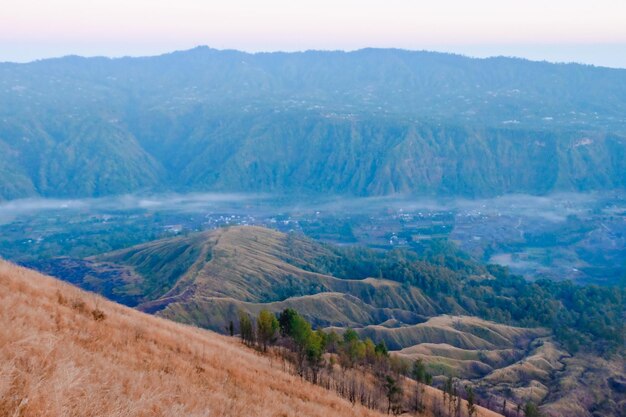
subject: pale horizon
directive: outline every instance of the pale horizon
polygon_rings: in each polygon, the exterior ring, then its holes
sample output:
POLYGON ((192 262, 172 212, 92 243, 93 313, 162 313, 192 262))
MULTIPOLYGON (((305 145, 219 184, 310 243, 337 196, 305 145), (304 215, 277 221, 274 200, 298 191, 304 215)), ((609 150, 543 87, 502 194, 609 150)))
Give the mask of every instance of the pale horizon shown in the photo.
POLYGON ((0 61, 21 62, 70 55, 119 57, 154 55, 206 45, 218 49, 234 49, 248 52, 320 50, 354 50, 367 47, 450 52, 474 57, 509 56, 554 62, 573 62, 626 69, 626 26, 623 22, 626 11, 626 3, 614 0, 599 0, 595 2, 556 0, 550 2, 530 0, 522 4, 491 0, 464 1, 448 0, 432 3, 398 0, 383 2, 370 0, 333 2, 329 0, 291 2, 283 0, 268 0, 261 5, 251 0, 236 0, 226 3, 180 0, 174 5, 165 0, 137 0, 130 3, 118 0, 84 2, 76 0, 8 0, 0 17, 0 61))
POLYGON ((218 50, 233 50, 253 54, 257 53, 323 51, 334 51, 351 52, 367 48, 382 49, 396 49, 410 51, 422 51, 438 53, 449 53, 471 58, 487 58, 500 57, 526 59, 528 61, 588 65, 618 69, 626 69, 626 56, 611 52, 626 51, 626 45, 613 45, 609 44, 595 45, 488 45, 472 45, 412 48, 393 46, 364 46, 352 48, 317 48, 313 47, 301 49, 247 49, 227 46, 221 47, 200 44, 168 48, 163 47, 118 49, 101 48, 101 52, 79 48, 60 49, 56 52, 39 54, 33 53, 31 48, 27 53, 19 52, 8 54, 10 59, 0 59, 0 63, 29 63, 42 60, 76 56, 89 58, 102 57, 113 59, 129 57, 149 57, 190 50, 199 47, 206 47, 218 50))

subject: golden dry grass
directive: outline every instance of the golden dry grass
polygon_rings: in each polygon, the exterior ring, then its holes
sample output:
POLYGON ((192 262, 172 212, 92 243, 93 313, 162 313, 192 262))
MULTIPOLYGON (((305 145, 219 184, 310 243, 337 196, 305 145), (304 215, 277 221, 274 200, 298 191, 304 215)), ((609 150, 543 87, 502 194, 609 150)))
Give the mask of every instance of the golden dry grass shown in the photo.
MULTIPOLYGON (((349 403, 332 392, 306 382, 280 369, 280 364, 242 345, 235 339, 145 314, 109 301, 33 271, 0 260, 0 416, 25 417, 68 416, 138 416, 378 416, 382 414, 349 403)), ((431 407, 441 401, 441 391, 427 386, 425 404, 431 407)), ((480 408, 478 417, 495 417, 499 414, 480 408)), ((431 410, 427 410, 422 416, 432 416, 431 410)))
MULTIPOLYGON (((156 311, 155 306, 167 307, 157 313, 162 316, 184 322, 188 315, 196 315, 195 306, 190 304, 208 297, 261 303, 284 299, 287 290, 293 287, 300 289, 294 295, 313 295, 320 292, 334 292, 348 294, 364 300, 374 308, 396 308, 423 314, 435 314, 436 310, 429 299, 416 287, 407 289, 396 282, 378 279, 341 279, 328 275, 308 271, 296 265, 305 265, 312 259, 326 253, 324 246, 306 239, 289 241, 289 235, 270 229, 252 226, 236 226, 188 236, 152 242, 109 254, 101 255, 99 259, 136 268, 138 259, 158 253, 162 259, 169 257, 182 241, 197 248, 197 259, 178 279, 173 288, 160 298, 142 304, 138 308, 145 311, 156 311)), ((200 322, 194 320, 194 324, 214 329, 223 325, 223 319, 213 320, 214 314, 204 314, 200 322)), ((342 322, 341 317, 329 317, 331 310, 319 308, 314 310, 315 315, 332 322, 342 322)), ((204 309, 201 313, 216 313, 204 309)), ((300 301, 292 298, 291 303, 300 301)), ((204 308, 212 308, 205 303, 204 308)), ((363 322, 370 322, 369 318, 363 322)))
POLYGON ((110 302, 38 273, 0 261, 0 416, 309 416, 374 416, 378 414, 350 403, 321 388, 307 383, 272 366, 268 359, 242 346, 235 340, 206 331, 147 315, 110 302), (103 312, 105 317, 98 319, 98 311, 103 312))

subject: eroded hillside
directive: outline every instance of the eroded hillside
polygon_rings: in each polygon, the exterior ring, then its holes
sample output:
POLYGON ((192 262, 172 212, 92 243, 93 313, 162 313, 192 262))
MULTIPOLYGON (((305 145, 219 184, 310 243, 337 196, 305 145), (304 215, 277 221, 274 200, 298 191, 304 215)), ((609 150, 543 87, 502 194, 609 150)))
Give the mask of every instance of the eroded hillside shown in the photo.
MULTIPOLYGON (((557 314, 580 314, 566 306, 569 297, 595 297, 607 307, 604 326, 618 338, 623 336, 623 322, 607 315, 624 314, 620 293, 591 291, 587 296, 569 292, 577 289, 568 287, 543 290, 499 273, 456 258, 453 265, 420 260, 411 263, 405 258, 392 259, 384 273, 365 255, 346 260, 345 253, 311 240, 258 227, 233 227, 153 242, 84 260, 59 260, 55 273, 59 276, 74 274, 73 282, 93 290, 112 279, 118 283, 110 292, 119 297, 132 296, 138 309, 174 320, 223 332, 241 309, 256 316, 262 308, 277 312, 289 307, 294 308, 317 327, 334 329, 339 332, 352 327, 362 336, 385 342, 397 355, 413 359, 423 359, 439 384, 451 375, 476 386, 482 399, 496 410, 506 401, 511 410, 530 401, 542 404, 543 410, 555 416, 587 416, 590 410, 599 409, 612 416, 626 404, 620 383, 624 380, 624 358, 618 353, 606 353, 604 359, 597 355, 571 351, 561 342, 578 336, 554 334, 561 329, 535 317, 549 316, 544 307, 551 306, 557 314), (357 271, 370 262, 379 277, 357 271), (582 397, 573 394, 584 387, 595 395, 582 397), (396 274, 413 277, 403 282, 396 274), (73 263, 80 264, 81 273, 77 273, 73 263), (511 325, 513 320, 530 325, 511 325), (563 295, 548 293, 558 291, 565 291, 563 295), (564 409, 563 398, 569 398, 564 409)), ((598 320, 595 314, 582 320, 598 320)))

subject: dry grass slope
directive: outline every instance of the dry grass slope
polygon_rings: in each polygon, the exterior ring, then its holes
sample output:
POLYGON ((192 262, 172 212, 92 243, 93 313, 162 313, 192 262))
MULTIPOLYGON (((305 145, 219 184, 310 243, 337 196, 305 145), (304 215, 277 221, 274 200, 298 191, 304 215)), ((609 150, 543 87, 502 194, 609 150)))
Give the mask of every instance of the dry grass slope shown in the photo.
POLYGON ((269 360, 241 346, 235 341, 210 332, 153 317, 113 303, 32 271, 0 262, 0 416, 319 416, 373 416, 377 414, 343 400, 331 393, 272 367, 269 360))
POLYGON ((300 267, 310 263, 312 259, 328 251, 324 246, 307 239, 292 238, 274 230, 252 226, 224 228, 196 234, 157 241, 91 258, 89 266, 94 268, 114 266, 129 276, 140 276, 144 287, 159 289, 170 288, 154 297, 159 291, 149 291, 150 296, 137 307, 141 310, 178 321, 190 323, 221 332, 226 322, 234 316, 233 312, 242 307, 254 312, 254 304, 265 305, 271 309, 285 308, 279 303, 284 301, 304 314, 307 319, 320 326, 341 325, 361 326, 365 324, 383 322, 393 318, 412 324, 418 322, 420 316, 437 314, 435 306, 417 287, 407 288, 394 281, 379 279, 340 279, 327 275, 311 272, 300 267), (336 294, 325 297, 319 293, 342 293, 344 298, 336 294), (315 298, 316 303, 311 303, 311 297, 315 298), (320 298, 326 298, 322 304, 320 298))
POLYGON ((469 350, 492 350, 525 347, 536 337, 548 335, 548 331, 544 329, 536 329, 522 328, 499 324, 474 317, 441 315, 429 318, 426 322, 395 328, 389 328, 378 325, 369 325, 357 330, 363 335, 369 336, 374 340, 385 340, 390 348, 394 350, 426 343, 448 344, 457 348, 469 350))
MULTIPOLYGON (((127 308, 30 270, 0 260, 0 416, 100 416, 375 416, 379 414, 359 406, 354 406, 332 393, 279 370, 268 358, 242 346, 235 340, 211 332, 172 322, 127 308)), ((427 405, 438 401, 441 392, 429 387, 427 405)), ((479 416, 490 417, 498 415, 480 408, 479 416)))

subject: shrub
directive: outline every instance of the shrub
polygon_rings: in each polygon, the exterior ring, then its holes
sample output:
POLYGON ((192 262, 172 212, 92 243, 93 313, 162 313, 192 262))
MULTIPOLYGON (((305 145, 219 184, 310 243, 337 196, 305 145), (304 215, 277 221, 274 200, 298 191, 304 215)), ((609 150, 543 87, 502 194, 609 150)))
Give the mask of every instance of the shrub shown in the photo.
POLYGON ((96 308, 92 310, 91 313, 92 316, 95 321, 101 321, 105 319, 106 318, 106 314, 101 310, 97 308, 96 308))

